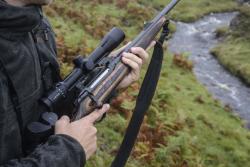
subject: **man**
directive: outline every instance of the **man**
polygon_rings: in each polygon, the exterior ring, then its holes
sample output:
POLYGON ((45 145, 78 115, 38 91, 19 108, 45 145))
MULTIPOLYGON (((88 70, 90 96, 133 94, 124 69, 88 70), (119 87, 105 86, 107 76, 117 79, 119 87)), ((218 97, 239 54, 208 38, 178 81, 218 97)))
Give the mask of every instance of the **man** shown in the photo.
MULTIPOLYGON (((54 39, 54 35, 47 20, 43 17, 40 6, 51 3, 52 0, 0 0, 0 166, 48 166, 59 167, 70 166, 83 167, 86 161, 97 149, 96 141, 97 139, 96 135, 97 131, 93 123, 98 119, 109 109, 109 105, 104 105, 101 109, 78 121, 71 122, 67 116, 63 116, 56 124, 55 129, 55 135, 51 136, 45 144, 39 146, 31 153, 26 155, 25 148, 29 143, 26 142, 23 134, 25 128, 29 123, 37 120, 43 108, 39 105, 38 100, 42 97, 44 93, 52 88, 54 84, 60 80, 59 73, 59 67, 56 60, 56 47, 54 39)), ((131 53, 124 53, 122 61, 132 68, 131 73, 120 83, 119 88, 125 88, 138 79, 141 67, 148 57, 148 54, 142 48, 133 48, 131 53)))

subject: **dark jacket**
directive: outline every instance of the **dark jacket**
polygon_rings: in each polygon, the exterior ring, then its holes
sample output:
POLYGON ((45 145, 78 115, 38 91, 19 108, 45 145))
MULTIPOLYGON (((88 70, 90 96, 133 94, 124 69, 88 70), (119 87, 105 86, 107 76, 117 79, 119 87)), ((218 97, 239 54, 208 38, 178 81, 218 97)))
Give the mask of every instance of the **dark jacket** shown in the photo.
POLYGON ((29 166, 64 167, 68 166, 75 167, 83 167, 85 162, 85 157, 84 152, 81 146, 77 141, 70 137, 65 135, 57 135, 51 136, 45 144, 38 147, 26 157, 24 147, 25 140, 22 135, 25 128, 29 123, 37 120, 41 112, 41 107, 38 102, 45 92, 51 88, 55 82, 59 80, 59 67, 56 60, 56 47, 54 39, 54 35, 48 22, 42 15, 40 7, 36 6, 24 7, 14 7, 6 4, 0 0, 0 166, 29 166))

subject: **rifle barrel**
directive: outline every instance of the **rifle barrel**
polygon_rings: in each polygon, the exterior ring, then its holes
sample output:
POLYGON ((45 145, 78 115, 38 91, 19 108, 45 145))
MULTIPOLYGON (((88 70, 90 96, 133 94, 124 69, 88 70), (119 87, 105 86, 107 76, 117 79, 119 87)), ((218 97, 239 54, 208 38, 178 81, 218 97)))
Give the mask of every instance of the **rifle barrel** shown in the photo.
MULTIPOLYGON (((129 52, 131 48, 132 47, 137 46, 139 45, 137 45, 140 40, 141 42, 141 40, 146 34, 149 35, 149 31, 150 33, 152 29, 155 29, 155 27, 160 21, 162 19, 166 16, 165 15, 169 13, 181 0, 172 0, 159 14, 155 17, 154 18, 150 23, 151 25, 145 29, 132 41, 130 45, 126 47, 123 51, 120 52, 120 54, 123 52, 129 52)), ((143 48, 146 49, 146 48, 147 47, 143 48)), ((141 47, 143 46, 138 46, 141 47)))
POLYGON ((153 21, 153 22, 157 22, 163 17, 171 11, 181 0, 172 0, 161 12, 157 15, 153 21))

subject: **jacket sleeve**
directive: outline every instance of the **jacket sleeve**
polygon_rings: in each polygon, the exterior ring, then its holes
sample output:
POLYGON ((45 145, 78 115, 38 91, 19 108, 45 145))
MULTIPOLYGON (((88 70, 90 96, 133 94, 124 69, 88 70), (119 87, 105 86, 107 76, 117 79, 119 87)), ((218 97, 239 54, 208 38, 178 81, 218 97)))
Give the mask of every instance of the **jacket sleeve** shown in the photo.
POLYGON ((44 144, 39 146, 28 156, 23 158, 10 160, 10 161, 5 164, 1 165, 0 167, 84 167, 85 163, 85 155, 84 150, 83 150, 81 145, 74 139, 66 135, 54 135, 49 138, 49 140, 44 144))
MULTIPOLYGON (((81 145, 76 140, 69 136, 65 135, 54 135, 49 137, 48 141, 44 144, 37 147, 31 154, 26 157, 19 157, 16 159, 12 159, 2 162, 2 165, 0 161, 0 167, 84 167, 85 163, 85 154, 83 149, 81 145)), ((5 137, 0 137, 1 141, 0 142, 0 156, 3 157, 2 153, 3 154, 12 153, 13 157, 17 157, 13 155, 19 155, 21 149, 19 145, 19 150, 15 150, 16 146, 16 143, 20 142, 18 139, 18 133, 14 139, 13 136, 8 136, 8 129, 3 132, 7 133, 5 137), (13 144, 11 145, 7 145, 6 141, 13 144), (8 138, 8 140, 5 139, 8 138)), ((8 112, 6 107, 8 102, 6 100, 8 96, 7 85, 6 79, 1 71, 1 65, 0 67, 0 116, 3 117, 8 114, 9 117, 10 113, 6 113, 8 112)), ((2 117, 0 123, 0 132, 3 133, 1 130, 3 129, 3 124, 10 122, 8 121, 3 122, 2 117)))

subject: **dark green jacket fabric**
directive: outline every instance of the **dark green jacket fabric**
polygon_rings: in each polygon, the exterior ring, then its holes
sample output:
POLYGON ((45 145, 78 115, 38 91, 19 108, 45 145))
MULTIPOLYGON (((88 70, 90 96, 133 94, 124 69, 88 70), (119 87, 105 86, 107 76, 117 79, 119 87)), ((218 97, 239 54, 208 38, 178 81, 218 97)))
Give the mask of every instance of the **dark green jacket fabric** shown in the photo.
POLYGON ((16 166, 59 167, 83 167, 85 162, 85 157, 84 152, 81 146, 77 141, 70 137, 65 135, 57 135, 51 136, 45 144, 39 146, 30 155, 25 155, 24 143, 28 144, 22 136, 22 132, 29 123, 37 120, 41 112, 41 107, 38 102, 45 92, 51 88, 55 82, 59 80, 59 67, 56 60, 56 47, 54 39, 54 34, 47 20, 43 17, 39 6, 19 7, 14 7, 7 4, 0 0, 0 166, 16 166))

